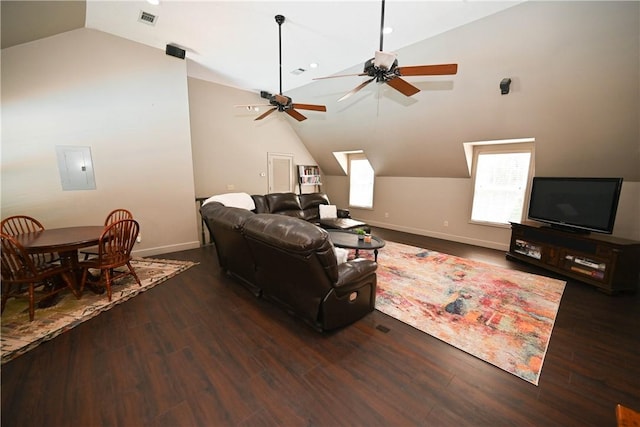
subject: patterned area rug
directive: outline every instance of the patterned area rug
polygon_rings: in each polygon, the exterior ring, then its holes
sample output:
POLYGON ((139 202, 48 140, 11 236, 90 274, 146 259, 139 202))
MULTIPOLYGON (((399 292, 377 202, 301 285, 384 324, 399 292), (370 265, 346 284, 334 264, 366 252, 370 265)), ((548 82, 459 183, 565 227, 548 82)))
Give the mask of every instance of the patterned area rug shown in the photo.
POLYGON ((34 321, 29 323, 28 304, 28 298, 10 298, 1 317, 1 363, 5 363, 87 320, 157 285, 195 265, 195 262, 144 258, 137 258, 132 261, 132 265, 140 279, 142 286, 139 286, 131 276, 127 276, 112 284, 112 302, 108 301, 106 294, 97 295, 86 288, 81 299, 76 299, 71 292, 62 292, 57 303, 49 308, 36 308, 34 321))
POLYGON ((554 323, 566 282, 550 278, 502 268, 497 266, 392 242, 388 242, 380 252, 379 259, 376 309, 525 380, 537 386, 554 323))

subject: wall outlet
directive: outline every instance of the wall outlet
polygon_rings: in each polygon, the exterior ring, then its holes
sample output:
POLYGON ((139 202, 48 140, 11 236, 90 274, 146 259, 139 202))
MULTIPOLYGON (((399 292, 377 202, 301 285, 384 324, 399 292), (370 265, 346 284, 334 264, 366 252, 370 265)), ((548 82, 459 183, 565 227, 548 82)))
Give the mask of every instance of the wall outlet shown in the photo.
POLYGON ((448 220, 445 220, 443 224, 445 226, 443 227, 448 227, 449 225, 449 224, 448 220))
POLYGON ((385 218, 389 218, 389 213, 387 212, 385 212, 384 215, 385 218))
POLYGON ((141 243, 142 239, 142 236, 140 232, 136 238, 136 242, 138 243, 141 243))
POLYGON ((235 189, 235 185, 233 184, 229 184, 225 187, 227 187, 227 190, 233 190, 235 189))

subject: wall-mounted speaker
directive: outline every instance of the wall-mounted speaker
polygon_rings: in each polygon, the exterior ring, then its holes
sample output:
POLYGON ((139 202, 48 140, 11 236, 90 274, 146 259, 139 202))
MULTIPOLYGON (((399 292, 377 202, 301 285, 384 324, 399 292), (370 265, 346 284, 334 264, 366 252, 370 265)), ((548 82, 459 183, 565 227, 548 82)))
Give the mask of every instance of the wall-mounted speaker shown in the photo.
POLYGON ((182 59, 184 59, 186 51, 185 50, 173 45, 167 43, 166 48, 166 54, 172 56, 182 59))
POLYGON ((503 95, 508 94, 510 89, 511 79, 509 78, 505 78, 500 82, 500 86, 501 94, 503 95))

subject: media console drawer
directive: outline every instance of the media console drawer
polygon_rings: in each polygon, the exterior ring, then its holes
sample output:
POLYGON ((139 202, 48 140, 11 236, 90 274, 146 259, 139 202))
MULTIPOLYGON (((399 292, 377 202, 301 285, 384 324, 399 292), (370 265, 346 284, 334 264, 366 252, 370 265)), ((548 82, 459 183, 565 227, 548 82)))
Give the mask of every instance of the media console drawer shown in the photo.
POLYGON ((512 233, 508 257, 526 262, 595 286, 607 293, 611 294, 621 291, 637 291, 640 281, 640 242, 618 238, 608 235, 586 234, 576 234, 531 223, 512 223, 512 233))

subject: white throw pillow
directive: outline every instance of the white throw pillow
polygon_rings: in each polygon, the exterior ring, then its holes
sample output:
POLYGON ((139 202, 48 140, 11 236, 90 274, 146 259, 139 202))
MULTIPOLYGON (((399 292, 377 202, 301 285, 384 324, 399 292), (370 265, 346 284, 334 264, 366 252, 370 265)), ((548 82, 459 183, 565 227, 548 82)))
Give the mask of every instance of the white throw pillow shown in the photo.
POLYGON ((336 256, 338 265, 339 264, 343 263, 348 260, 348 256, 349 252, 347 249, 334 247, 334 249, 336 256))
POLYGON ((337 209, 336 205, 326 205, 322 204, 320 205, 319 206, 319 213, 320 219, 330 219, 337 218, 337 209))

